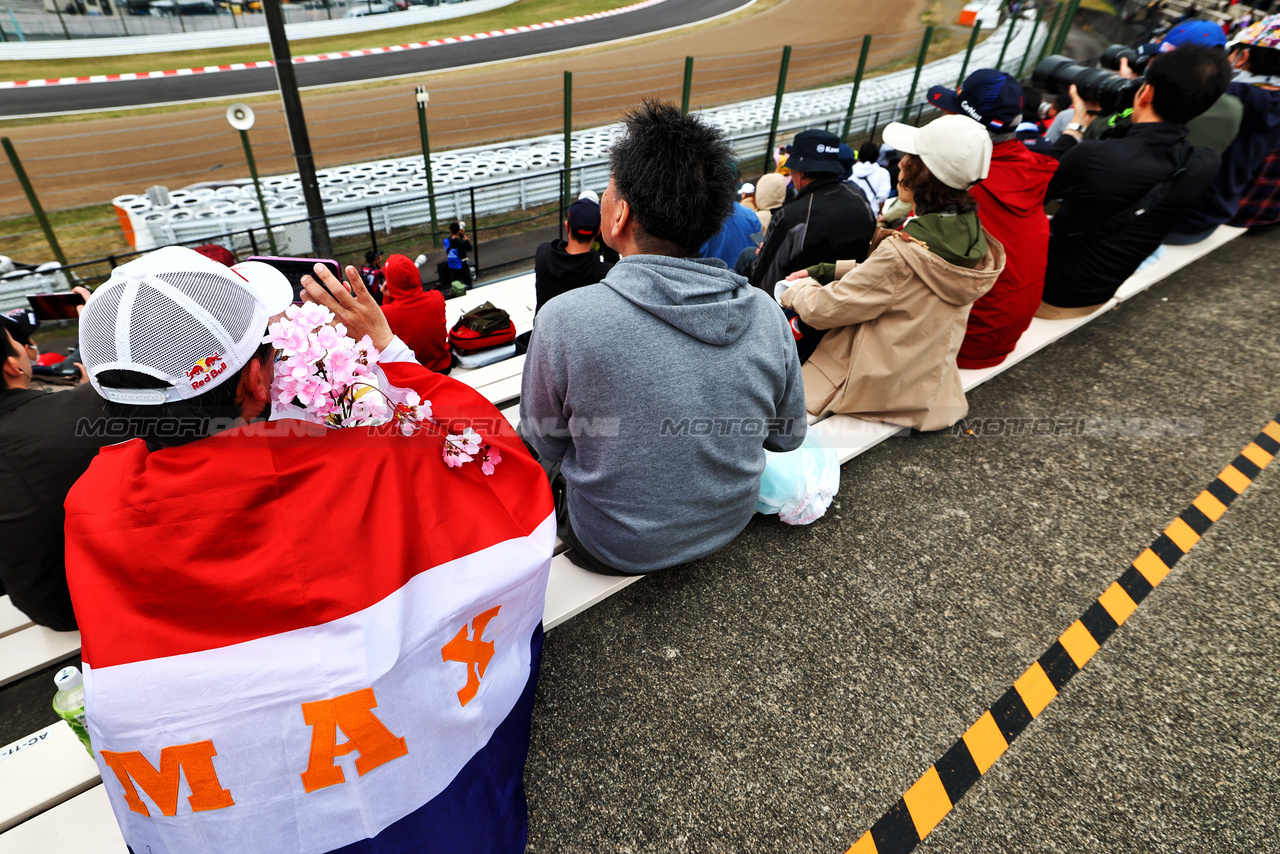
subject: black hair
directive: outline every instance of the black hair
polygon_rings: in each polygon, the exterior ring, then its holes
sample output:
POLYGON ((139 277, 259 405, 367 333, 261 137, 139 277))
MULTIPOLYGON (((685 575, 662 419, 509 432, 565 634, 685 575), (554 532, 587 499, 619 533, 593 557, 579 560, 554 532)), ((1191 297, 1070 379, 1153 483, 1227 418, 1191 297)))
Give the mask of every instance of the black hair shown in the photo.
MULTIPOLYGON (((5 332, 4 341, 4 360, 11 358, 20 359, 21 355, 16 340, 12 339, 6 323, 6 325, 0 327, 5 332)), ((8 380, 4 379, 4 387, 8 389, 8 380)))
POLYGON ((647 99, 624 116, 625 134, 611 147, 610 160, 614 193, 628 203, 636 228, 635 243, 644 253, 694 257, 705 242, 717 234, 732 211, 738 185, 729 144, 722 132, 694 115, 685 115, 671 104, 647 99))
POLYGON ((459 234, 462 228, 462 223, 456 221, 449 224, 449 230, 451 234, 459 234))
POLYGON ((371 249, 371 250, 366 251, 365 256, 366 264, 371 266, 382 253, 379 251, 371 249))
MULTIPOLYGON (((154 447, 172 447, 188 443, 228 428, 243 412, 237 397, 243 371, 248 368, 247 364, 210 390, 193 398, 156 405, 135 405, 105 401, 107 419, 116 419, 128 425, 128 435, 143 439, 154 447)), ((171 385, 158 378, 133 370, 113 369, 98 373, 97 381, 100 386, 110 389, 169 389, 171 385)), ((263 343, 249 360, 264 363, 272 355, 272 344, 263 343)))
POLYGON ((860 162, 876 162, 880 154, 880 146, 873 141, 869 140, 858 149, 857 160, 860 162))
POLYGON ((1039 120, 1039 114, 1041 106, 1043 102, 1043 95, 1035 88, 1028 86, 1023 86, 1022 89, 1024 105, 1023 104, 1022 120, 1035 122, 1039 120))
POLYGON ((1249 65, 1248 69, 1249 73, 1262 76, 1280 75, 1280 49, 1254 46, 1242 45, 1248 52, 1249 65))
POLYGON ((1179 124, 1184 124, 1209 109, 1225 92, 1232 79, 1232 71, 1223 48, 1216 46, 1184 45, 1168 52, 1156 54, 1148 64, 1145 76, 1146 82, 1152 89, 1152 109, 1164 121, 1179 124))

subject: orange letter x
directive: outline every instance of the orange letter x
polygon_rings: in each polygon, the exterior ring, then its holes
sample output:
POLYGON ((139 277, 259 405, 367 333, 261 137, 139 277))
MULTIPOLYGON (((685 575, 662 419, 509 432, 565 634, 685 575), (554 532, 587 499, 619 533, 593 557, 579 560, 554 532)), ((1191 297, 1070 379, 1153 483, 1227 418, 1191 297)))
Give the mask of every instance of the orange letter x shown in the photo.
POLYGON ((480 681, 495 651, 494 642, 481 640, 488 622, 499 612, 501 606, 496 606, 475 617, 472 622, 473 633, 468 638, 468 627, 464 625, 453 639, 442 648, 442 660, 447 661, 455 661, 467 664, 467 681, 464 687, 457 692, 461 705, 465 706, 477 693, 480 681))

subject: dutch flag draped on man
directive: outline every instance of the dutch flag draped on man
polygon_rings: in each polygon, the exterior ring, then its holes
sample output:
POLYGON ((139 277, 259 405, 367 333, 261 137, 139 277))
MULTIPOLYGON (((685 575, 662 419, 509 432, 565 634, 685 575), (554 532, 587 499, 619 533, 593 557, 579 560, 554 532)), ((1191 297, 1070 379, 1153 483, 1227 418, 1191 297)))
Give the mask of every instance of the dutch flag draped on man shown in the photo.
POLYGON ((126 840, 136 854, 212 852, 515 852, 524 850, 528 821, 522 779, 541 649, 545 587, 555 536, 553 507, 545 476, 496 409, 469 387, 411 365, 384 365, 391 383, 431 400, 436 421, 487 419, 479 429, 504 459, 490 477, 477 465, 446 467, 437 432, 403 436, 373 428, 330 430, 300 421, 260 422, 176 447, 150 450, 140 439, 104 449, 67 500, 67 568, 82 634, 88 725, 103 781, 126 840))

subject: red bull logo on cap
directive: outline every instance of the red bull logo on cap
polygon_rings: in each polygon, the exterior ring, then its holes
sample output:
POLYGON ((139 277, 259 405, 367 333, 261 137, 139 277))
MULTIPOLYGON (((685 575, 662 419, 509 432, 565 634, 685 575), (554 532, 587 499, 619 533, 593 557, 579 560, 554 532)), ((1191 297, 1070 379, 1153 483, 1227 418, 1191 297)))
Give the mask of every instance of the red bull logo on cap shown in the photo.
POLYGON ((185 373, 188 381, 193 389, 200 388, 225 372, 227 366, 220 352, 214 352, 213 354, 199 360, 189 369, 185 373))

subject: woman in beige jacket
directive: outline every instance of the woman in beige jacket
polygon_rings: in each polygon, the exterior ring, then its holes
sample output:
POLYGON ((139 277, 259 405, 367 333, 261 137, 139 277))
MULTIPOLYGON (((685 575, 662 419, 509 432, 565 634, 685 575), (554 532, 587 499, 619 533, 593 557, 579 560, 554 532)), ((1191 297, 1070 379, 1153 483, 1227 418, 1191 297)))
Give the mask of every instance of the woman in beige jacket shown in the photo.
POLYGON ((920 129, 893 122, 883 131, 886 143, 906 153, 900 165, 899 198, 914 205, 916 215, 898 232, 879 230, 867 260, 809 268, 778 284, 778 301, 814 328, 829 330, 803 367, 807 409, 813 414, 835 412, 927 430, 944 429, 964 417, 968 410, 956 363, 971 304, 990 289, 1004 267, 1005 249, 979 224, 969 187, 986 177, 992 148, 986 129, 966 116, 948 115, 920 129))

